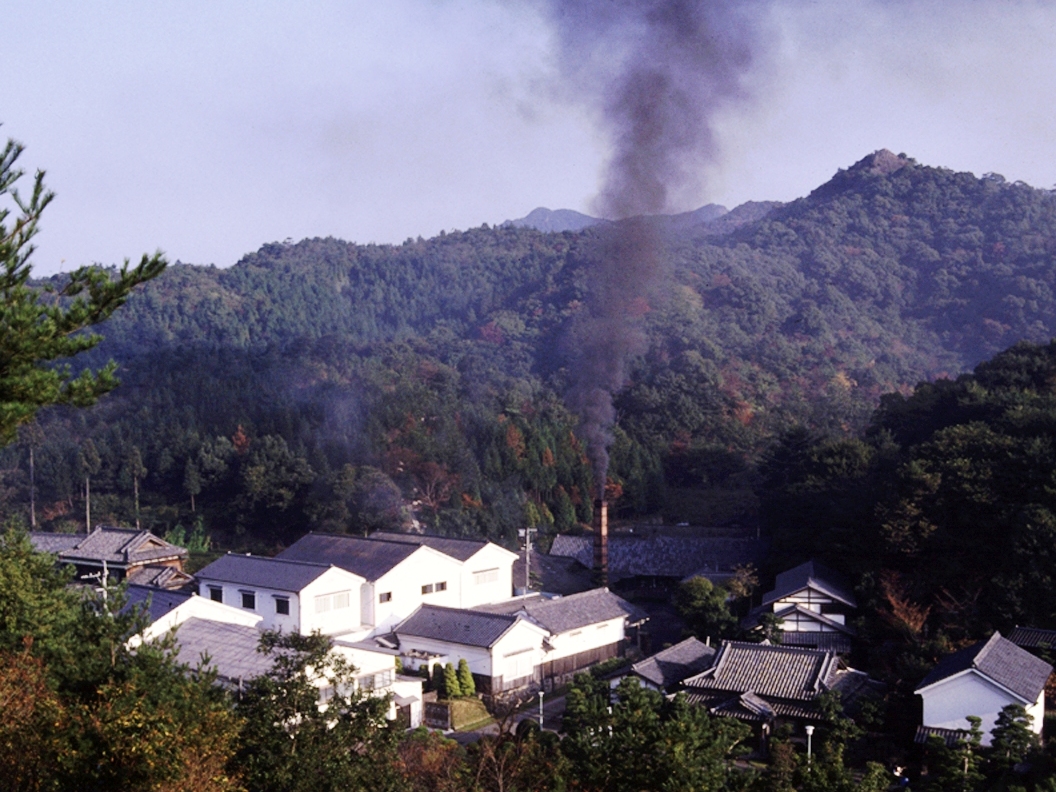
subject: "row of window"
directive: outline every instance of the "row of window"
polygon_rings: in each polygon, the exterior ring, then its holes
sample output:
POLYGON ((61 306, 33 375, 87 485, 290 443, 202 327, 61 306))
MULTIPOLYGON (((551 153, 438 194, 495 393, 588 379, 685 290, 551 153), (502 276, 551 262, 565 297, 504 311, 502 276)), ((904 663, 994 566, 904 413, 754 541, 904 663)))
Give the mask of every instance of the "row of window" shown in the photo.
MULTIPOLYGON (((315 613, 321 613, 350 607, 350 591, 345 591, 315 597, 315 613)), ((242 609, 257 610, 257 595, 255 591, 239 589, 242 609)), ((289 597, 278 595, 273 595, 274 606, 276 615, 290 615, 290 602, 289 597)), ((223 603, 223 588, 218 586, 209 586, 210 600, 223 603)))
POLYGON ((430 584, 426 584, 421 587, 421 591, 423 595, 438 592, 447 591, 447 585, 446 581, 430 584))

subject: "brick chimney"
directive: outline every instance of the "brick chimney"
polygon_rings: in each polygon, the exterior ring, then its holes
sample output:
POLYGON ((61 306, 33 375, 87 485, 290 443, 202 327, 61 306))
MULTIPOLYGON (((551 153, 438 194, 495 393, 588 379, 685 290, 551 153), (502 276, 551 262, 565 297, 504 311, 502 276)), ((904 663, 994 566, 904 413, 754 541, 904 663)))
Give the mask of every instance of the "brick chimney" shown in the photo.
POLYGON ((602 586, 608 586, 608 532, 607 501, 597 498, 594 502, 594 543, 593 548, 594 572, 602 586))

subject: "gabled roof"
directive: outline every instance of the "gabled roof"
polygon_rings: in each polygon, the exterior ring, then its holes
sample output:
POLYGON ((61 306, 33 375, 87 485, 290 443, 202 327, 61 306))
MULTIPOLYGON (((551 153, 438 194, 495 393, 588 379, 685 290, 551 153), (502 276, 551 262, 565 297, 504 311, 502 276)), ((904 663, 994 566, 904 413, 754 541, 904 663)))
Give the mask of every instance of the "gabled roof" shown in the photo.
POLYGON ((631 671, 662 689, 678 684, 687 678, 701 672, 711 665, 717 652, 716 648, 707 645, 692 637, 631 665, 631 671))
POLYGON ((852 608, 857 607, 853 593, 843 585, 840 575, 812 559, 798 566, 777 575, 774 589, 763 596, 762 605, 767 605, 809 587, 813 588, 852 608))
MULTIPOLYGON (((736 565, 761 560, 765 545, 756 539, 720 537, 649 536, 610 534, 608 542, 609 579, 614 582, 633 577, 661 577, 681 579, 689 575, 728 572, 736 565)), ((557 535, 551 546, 550 555, 575 558, 583 567, 590 569, 593 564, 593 539, 591 535, 579 536, 557 535)))
POLYGON ((213 580, 241 585, 273 589, 291 592, 299 592, 332 568, 330 565, 283 559, 229 553, 221 557, 198 572, 198 578, 207 581, 213 580))
POLYGON ((148 565, 136 566, 128 575, 127 579, 132 584, 172 590, 177 589, 194 582, 194 577, 172 566, 148 565))
POLYGON ((313 533, 304 536, 276 556, 281 559, 331 564, 358 575, 371 582, 378 580, 419 549, 422 545, 403 542, 336 534, 313 533))
POLYGON ((379 540, 426 546, 460 561, 465 562, 490 545, 516 558, 516 554, 489 541, 437 536, 433 535, 379 531, 372 534, 369 538, 373 540, 379 540))
POLYGON ((803 701, 811 701, 831 687, 836 680, 839 667, 838 657, 834 653, 796 647, 724 641, 712 666, 703 672, 684 681, 683 686, 688 690, 719 690, 735 693, 753 693, 764 696, 803 701))
POLYGON ((257 651, 262 634, 255 627, 225 623, 192 617, 179 625, 176 630, 176 640, 178 647, 177 661, 193 668, 198 665, 203 655, 208 656, 209 666, 215 666, 220 677, 228 681, 249 680, 267 673, 272 667, 275 658, 257 651))
POLYGON ((143 564, 164 559, 186 558, 189 553, 186 549, 170 543, 144 530, 99 526, 87 535, 50 534, 45 532, 30 533, 30 539, 38 550, 57 553, 61 560, 73 563, 84 562, 100 564, 104 561, 118 567, 143 564), (68 536, 73 536, 77 541, 72 541, 68 536))
POLYGON ((918 686, 915 692, 919 693, 931 686, 946 679, 966 671, 973 670, 1008 690, 1029 704, 1035 702, 1053 670, 1052 666, 1009 641, 996 632, 989 639, 975 644, 943 658, 918 686))
POLYGON ((1031 649, 1042 649, 1047 650, 1056 649, 1056 630, 1050 630, 1037 628, 1016 626, 1008 637, 1011 642, 1021 647, 1031 649))
POLYGON ((477 647, 490 648, 521 620, 517 615, 486 613, 474 610, 451 608, 432 605, 422 605, 392 631, 398 636, 412 636, 477 647))
MULTIPOLYGON (((772 612, 775 617, 782 620, 795 615, 800 615, 836 631, 849 635, 857 634, 854 629, 823 614, 819 613, 799 604, 793 604, 784 607, 777 611, 772 612)), ((744 623, 745 628, 750 628, 758 625, 760 616, 765 613, 770 613, 771 610, 764 605, 754 609, 744 623)))
POLYGON ((142 585, 130 584, 127 588, 127 601, 126 608, 149 605, 148 614, 151 622, 156 621, 167 613, 185 602, 194 595, 187 593, 165 590, 142 585))
POLYGON ((499 603, 477 606, 474 610, 487 613, 522 614, 551 633, 558 634, 622 617, 637 623, 648 618, 647 614, 606 588, 602 587, 567 596, 550 598, 535 596, 515 599, 499 603))

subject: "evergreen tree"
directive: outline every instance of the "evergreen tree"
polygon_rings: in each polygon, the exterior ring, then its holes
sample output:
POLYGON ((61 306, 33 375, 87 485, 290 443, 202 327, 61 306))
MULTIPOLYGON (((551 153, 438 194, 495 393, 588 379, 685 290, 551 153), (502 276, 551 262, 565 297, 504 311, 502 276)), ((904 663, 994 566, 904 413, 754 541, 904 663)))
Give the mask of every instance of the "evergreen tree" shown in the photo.
POLYGON ((472 697, 476 695, 475 682, 466 659, 460 658, 457 669, 457 679, 459 686, 460 692, 463 697, 472 697))
POLYGON ((444 698, 449 699, 455 699, 460 698, 463 694, 459 682, 457 673, 453 664, 449 662, 444 666, 443 673, 443 690, 444 698))

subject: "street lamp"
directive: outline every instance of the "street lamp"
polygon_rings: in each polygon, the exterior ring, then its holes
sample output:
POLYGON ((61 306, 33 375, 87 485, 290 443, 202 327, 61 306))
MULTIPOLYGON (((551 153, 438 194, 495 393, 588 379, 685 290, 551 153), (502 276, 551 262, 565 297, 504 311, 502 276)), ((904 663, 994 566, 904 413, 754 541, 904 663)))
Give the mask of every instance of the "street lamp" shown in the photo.
POLYGON ((812 744, 812 736, 815 727, 812 725, 806 725, 805 729, 807 737, 807 760, 808 766, 811 762, 812 744))
POLYGON ((544 718, 544 712, 543 708, 544 702, 544 693, 543 689, 538 691, 539 703, 539 720, 540 730, 544 729, 543 728, 544 718))

